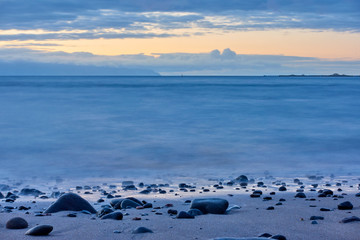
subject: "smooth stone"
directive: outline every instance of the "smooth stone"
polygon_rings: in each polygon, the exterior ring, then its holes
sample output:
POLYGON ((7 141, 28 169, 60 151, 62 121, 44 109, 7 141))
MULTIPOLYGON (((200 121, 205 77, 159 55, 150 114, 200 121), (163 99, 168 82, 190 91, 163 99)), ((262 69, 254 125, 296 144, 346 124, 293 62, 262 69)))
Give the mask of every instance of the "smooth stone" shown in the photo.
POLYGON ((360 218, 355 216, 351 216, 353 217, 348 217, 341 220, 341 223, 347 223, 360 221, 360 218))
POLYGON ((310 223, 313 224, 317 224, 319 223, 315 220, 314 220, 310 223))
POLYGON ((349 210, 353 209, 353 206, 351 202, 347 201, 343 202, 338 205, 338 209, 341 210, 349 210))
POLYGON ((153 231, 145 227, 139 227, 135 229, 131 232, 134 234, 149 233, 153 233, 153 231))
POLYGON ((53 226, 49 225, 41 225, 34 227, 30 229, 25 233, 26 235, 41 236, 47 235, 53 230, 53 226))
POLYGON ((280 186, 278 190, 281 191, 287 191, 286 187, 285 186, 281 186, 281 188, 280 186))
POLYGON ((320 208, 320 211, 332 211, 330 209, 326 208, 320 208))
POLYGON ((188 213, 184 211, 180 211, 176 217, 176 218, 181 219, 194 219, 194 216, 189 214, 188 213))
POLYGON ((175 215, 179 212, 178 211, 174 209, 169 209, 167 212, 168 214, 175 215))
POLYGON ((121 220, 123 219, 123 214, 120 212, 112 212, 114 213, 110 213, 103 216, 100 218, 104 220, 105 219, 121 220))
POLYGON ((311 215, 310 220, 324 220, 324 217, 320 216, 312 216, 311 215))
POLYGON ((191 210, 187 211, 188 214, 195 217, 196 216, 203 215, 203 212, 199 211, 201 210, 195 209, 189 209, 191 210))
POLYGON ((226 211, 229 205, 228 201, 224 199, 216 198, 208 198, 204 199, 194 199, 191 204, 190 209, 197 209, 204 213, 205 214, 209 213, 214 214, 222 214, 226 213, 226 211))
POLYGON ((0 191, 0 199, 6 198, 5 197, 0 191))
POLYGON ((110 201, 110 205, 115 208, 116 205, 120 202, 121 204, 121 201, 125 200, 123 199, 113 199, 110 201))
POLYGON ((23 229, 28 227, 28 224, 26 220, 20 217, 17 217, 13 218, 7 221, 6 226, 7 229, 23 229))
POLYGON ((61 211, 79 211, 86 210, 94 214, 96 211, 87 201, 78 195, 74 193, 67 193, 63 195, 44 212, 47 213, 55 213, 61 211))
POLYGON ((110 213, 114 212, 114 210, 108 207, 105 207, 103 208, 97 212, 97 216, 101 218, 102 217, 105 215, 109 214, 110 213))
POLYGON ((284 240, 286 240, 286 237, 282 235, 275 235, 271 237, 271 239, 284 240))
POLYGON ((235 180, 239 182, 246 182, 247 183, 249 181, 247 176, 243 175, 239 175, 241 176, 238 176, 235 180))
POLYGON ((44 193, 36 189, 27 188, 23 188, 20 192, 20 195, 30 196, 34 196, 37 197, 42 194, 44 193))
MULTIPOLYGON (((121 203, 121 209, 134 208, 139 207, 137 206, 142 206, 142 205, 132 200, 128 199, 124 199, 121 203)), ((117 206, 116 204, 115 208, 117 206)))
POLYGON ((306 195, 302 192, 298 192, 295 196, 295 198, 306 198, 306 195))
POLYGON ((264 233, 259 236, 260 237, 270 238, 272 235, 268 233, 264 233))

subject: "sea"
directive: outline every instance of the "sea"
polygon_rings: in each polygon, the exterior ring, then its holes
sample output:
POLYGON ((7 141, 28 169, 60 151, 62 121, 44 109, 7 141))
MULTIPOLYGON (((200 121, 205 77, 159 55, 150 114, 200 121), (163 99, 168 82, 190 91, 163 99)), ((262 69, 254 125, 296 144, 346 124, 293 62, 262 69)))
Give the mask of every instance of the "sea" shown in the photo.
POLYGON ((253 76, 227 77, 223 76, 169 77, 110 77, 100 76, 52 77, 42 76, 38 77, 0 77, 0 173, 2 177, 18 177, 27 176, 50 177, 56 176, 73 178, 96 177, 150 176, 154 175, 195 176, 215 177, 248 174, 294 175, 299 174, 360 174, 360 77, 321 77, 253 76))

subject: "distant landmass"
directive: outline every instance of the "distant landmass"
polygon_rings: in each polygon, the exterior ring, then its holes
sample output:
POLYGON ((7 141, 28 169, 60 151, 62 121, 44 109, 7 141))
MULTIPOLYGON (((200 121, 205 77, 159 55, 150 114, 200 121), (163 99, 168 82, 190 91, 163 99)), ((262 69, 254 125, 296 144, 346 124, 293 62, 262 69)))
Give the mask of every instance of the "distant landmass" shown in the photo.
POLYGON ((152 70, 135 68, 121 67, 104 66, 82 65, 65 64, 57 63, 48 63, 32 62, 20 61, 6 62, 0 61, 0 76, 159 76, 159 74, 152 70))
POLYGON ((359 77, 360 75, 350 75, 334 73, 335 74, 327 75, 304 75, 306 74, 298 75, 294 74, 288 75, 279 75, 279 77, 359 77))

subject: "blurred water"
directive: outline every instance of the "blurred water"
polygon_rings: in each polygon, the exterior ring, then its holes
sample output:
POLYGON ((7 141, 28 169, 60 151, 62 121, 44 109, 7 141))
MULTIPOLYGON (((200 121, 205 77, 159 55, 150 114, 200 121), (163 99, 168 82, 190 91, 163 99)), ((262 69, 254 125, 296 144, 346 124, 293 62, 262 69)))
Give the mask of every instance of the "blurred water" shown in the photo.
POLYGON ((360 172, 360 79, 345 77, 306 77, 301 78, 279 77, 0 77, 0 173, 4 176, 42 175, 79 176, 120 176, 124 174, 181 173, 185 175, 208 173, 261 172, 265 170, 282 173, 323 171, 328 172, 360 172))

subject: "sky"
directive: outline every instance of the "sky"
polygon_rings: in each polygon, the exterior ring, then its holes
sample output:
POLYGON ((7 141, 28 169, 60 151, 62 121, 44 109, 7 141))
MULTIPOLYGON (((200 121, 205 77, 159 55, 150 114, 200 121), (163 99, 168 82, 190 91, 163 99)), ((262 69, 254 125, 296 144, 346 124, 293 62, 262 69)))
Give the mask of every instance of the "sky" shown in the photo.
POLYGON ((335 72, 360 75, 360 0, 189 0, 126 0, 122 1, 114 0, 0 0, 0 75, 55 75, 64 74, 115 75, 262 75, 291 74, 331 74, 335 72))

